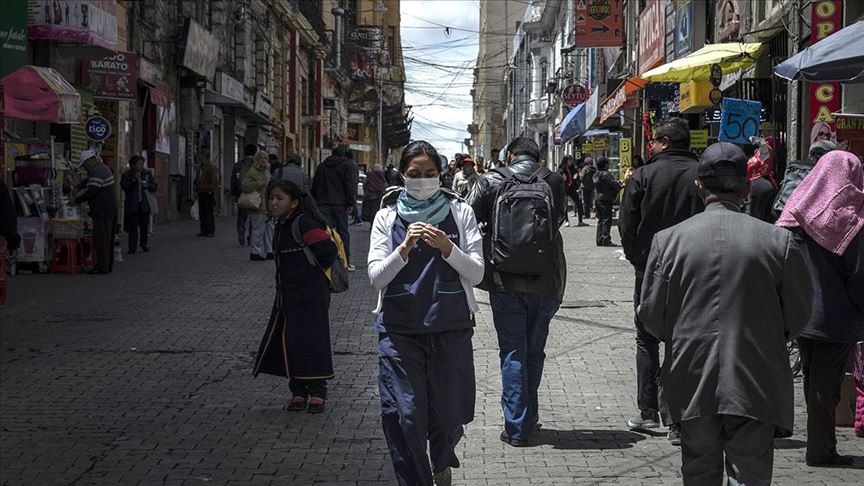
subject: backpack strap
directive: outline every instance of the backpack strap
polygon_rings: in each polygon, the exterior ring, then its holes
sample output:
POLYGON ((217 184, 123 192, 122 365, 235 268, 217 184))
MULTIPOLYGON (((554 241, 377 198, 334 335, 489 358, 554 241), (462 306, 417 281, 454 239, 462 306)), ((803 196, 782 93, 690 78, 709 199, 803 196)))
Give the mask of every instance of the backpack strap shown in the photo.
POLYGON ((320 267, 316 257, 309 247, 304 242, 300 231, 299 220, 302 215, 298 215, 294 220, 291 227, 292 236, 302 249, 307 259, 308 263, 312 266, 320 267))
POLYGON ((506 179, 512 179, 516 174, 507 166, 500 166, 490 170, 490 172, 494 172, 497 173, 506 179))

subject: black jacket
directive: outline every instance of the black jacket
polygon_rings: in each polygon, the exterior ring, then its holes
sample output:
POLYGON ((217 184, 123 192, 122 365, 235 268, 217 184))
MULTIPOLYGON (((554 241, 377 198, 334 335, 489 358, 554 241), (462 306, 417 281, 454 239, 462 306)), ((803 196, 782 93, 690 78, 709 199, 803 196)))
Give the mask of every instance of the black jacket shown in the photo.
POLYGON ((644 166, 637 168, 625 188, 625 193, 619 215, 619 230, 625 255, 640 275, 644 272, 653 236, 658 232, 675 225, 704 210, 704 204, 698 196, 694 184, 697 174, 698 157, 689 151, 672 149, 661 152, 651 157, 644 166))
POLYGON ((798 227, 793 230, 800 246, 806 250, 807 260, 813 287, 812 298, 813 310, 807 325, 800 335, 817 341, 832 343, 853 343, 864 340, 864 230, 859 231, 850 243, 841 257, 825 249, 798 227))
MULTIPOLYGON (((557 271, 541 275, 524 275, 506 274, 496 271, 490 261, 492 253, 491 234, 491 221, 493 217, 493 209, 503 177, 495 171, 490 171, 479 177, 466 201, 472 206, 484 237, 484 254, 486 262, 486 270, 483 281, 478 287, 484 290, 532 293, 562 300, 566 282, 566 263, 561 236, 558 232, 554 255, 557 271)), ((546 179, 555 197, 553 210, 558 228, 566 220, 566 179, 558 173, 552 173, 546 179)), ((529 159, 517 160, 508 166, 515 174, 530 175, 539 169, 538 163, 529 159)))
POLYGON ((319 164, 312 183, 311 193, 319 206, 332 206, 353 207, 356 203, 358 179, 359 175, 357 166, 353 160, 334 155, 329 157, 319 164))
POLYGON ((148 171, 142 171, 140 178, 131 170, 128 170, 121 176, 121 187, 125 194, 124 212, 127 214, 149 214, 151 210, 148 198, 142 189, 155 194, 157 188, 157 184, 153 175, 148 171))
POLYGON ((593 179, 595 190, 595 201, 613 202, 617 199, 621 187, 617 180, 612 173, 607 170, 599 170, 594 174, 593 179))
POLYGON ((237 199, 242 193, 240 186, 242 179, 245 175, 246 171, 254 164, 254 156, 244 156, 244 158, 234 163, 232 167, 230 186, 230 194, 237 199))
POLYGON ((747 213, 752 216, 763 221, 773 224, 777 220, 778 215, 774 210, 773 205, 778 192, 767 178, 761 177, 751 182, 751 188, 747 213))

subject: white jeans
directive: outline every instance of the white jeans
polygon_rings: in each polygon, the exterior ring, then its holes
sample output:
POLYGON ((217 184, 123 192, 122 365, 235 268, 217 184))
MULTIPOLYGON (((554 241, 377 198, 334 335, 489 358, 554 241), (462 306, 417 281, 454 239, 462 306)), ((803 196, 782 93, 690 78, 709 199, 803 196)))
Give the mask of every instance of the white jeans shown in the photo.
POLYGON ((274 232, 274 225, 272 221, 267 221, 268 215, 265 213, 250 213, 249 217, 251 228, 251 234, 250 253, 265 257, 269 253, 273 252, 272 247, 274 232))

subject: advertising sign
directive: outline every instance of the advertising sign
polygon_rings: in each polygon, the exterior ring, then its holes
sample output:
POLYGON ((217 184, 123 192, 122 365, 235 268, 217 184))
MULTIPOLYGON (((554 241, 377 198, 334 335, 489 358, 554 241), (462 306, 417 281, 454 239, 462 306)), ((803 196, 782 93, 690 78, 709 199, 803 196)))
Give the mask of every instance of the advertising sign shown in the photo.
POLYGON ((179 57, 179 64, 189 69, 199 75, 205 77, 209 80, 213 80, 215 73, 220 44, 217 38, 201 25, 188 17, 184 19, 182 48, 179 57))
POLYGON ((125 52, 119 52, 113 56, 95 60, 82 60, 82 84, 93 93, 94 98, 128 101, 136 100, 137 84, 137 54, 125 52))
POLYGON ((98 115, 89 118, 85 124, 85 132, 90 140, 97 142, 104 142, 111 134, 111 126, 109 121, 105 117, 98 115))
POLYGON ((741 144, 750 144, 750 138, 757 134, 760 123, 762 106, 761 102, 757 101, 745 100, 733 98, 724 98, 722 104, 722 109, 721 122, 719 136, 719 141, 741 144))
POLYGON ((0 3, 0 79, 8 74, 27 64, 28 59, 27 52, 27 0, 7 0, 0 3))
POLYGON ((659 65, 664 59, 664 42, 665 26, 664 28, 665 17, 660 0, 649 0, 649 2, 639 17, 639 73, 642 74, 651 69, 659 65))
MULTIPOLYGON (((809 95, 810 106, 809 117, 810 125, 809 143, 812 144, 820 140, 837 141, 837 130, 835 121, 831 113, 841 111, 841 91, 839 82, 831 82, 829 83, 809 83, 809 95)), ((827 37, 842 28, 842 3, 838 0, 820 0, 812 3, 811 42, 815 43, 827 37)))
POLYGON ((577 48, 600 47, 623 47, 623 0, 577 0, 575 12, 575 44, 577 48))
POLYGON ((619 138, 619 178, 623 181, 626 174, 629 170, 632 164, 632 140, 629 138, 619 138))
POLYGON ((30 0, 29 4, 28 27, 28 35, 30 39, 71 41, 83 44, 99 46, 112 51, 117 51, 117 31, 116 2, 112 0, 65 0, 61 2, 57 0, 30 0))
POLYGON ((593 147, 595 151, 602 151, 607 150, 608 146, 608 140, 605 138, 598 138, 593 140, 593 147))
POLYGON ((715 5, 715 16, 716 26, 714 38, 715 43, 730 41, 739 38, 741 25, 740 19, 741 17, 741 4, 740 0, 718 0, 715 5))
POLYGON ((686 83, 680 83, 680 94, 679 107, 680 113, 696 113, 700 112, 704 109, 713 106, 709 96, 712 89, 711 81, 691 81, 686 83))
POLYGON ((702 149, 707 148, 708 144, 708 129, 704 130, 691 130, 691 136, 690 149, 702 149))
POLYGON ((838 149, 847 151, 857 155, 860 158, 864 158, 864 118, 856 117, 848 117, 838 116, 836 119, 838 145, 838 149))
POLYGON ((593 142, 584 142, 582 146, 582 152, 587 153, 593 153, 595 149, 594 148, 593 142))
POLYGON ((343 61, 350 77, 354 80, 368 83, 375 79, 376 70, 379 65, 379 57, 383 50, 383 35, 380 27, 374 26, 357 26, 348 32, 343 61))
POLYGON ((586 101, 591 94, 590 89, 583 85, 579 84, 572 84, 567 86, 562 90, 561 97, 563 102, 569 107, 573 108, 586 101))
POLYGON ((678 6, 676 13, 676 25, 674 43, 676 59, 684 56, 692 51, 693 35, 693 3, 689 0, 685 0, 683 3, 679 1, 676 5, 678 6))

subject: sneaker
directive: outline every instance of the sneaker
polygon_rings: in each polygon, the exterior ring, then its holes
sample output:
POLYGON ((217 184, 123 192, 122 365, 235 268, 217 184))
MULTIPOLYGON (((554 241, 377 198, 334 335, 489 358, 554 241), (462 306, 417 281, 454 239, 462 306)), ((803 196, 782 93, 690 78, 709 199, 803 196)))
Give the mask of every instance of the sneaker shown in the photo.
POLYGON ((513 438, 508 435, 506 431, 502 431, 500 438, 501 441, 508 444, 513 447, 525 447, 529 444, 526 439, 519 439, 513 438))
POLYGON ((849 456, 845 456, 835 453, 826 459, 816 460, 806 459, 806 464, 811 467, 847 467, 853 465, 854 461, 853 457, 849 456))
POLYGON ((447 467, 444 471, 437 473, 433 473, 433 481, 435 486, 452 486, 452 475, 451 468, 447 467))
POLYGON ((323 413, 325 409, 325 400, 322 398, 313 396, 308 399, 308 405, 307 412, 311 414, 323 413))
POLYGON ((589 224, 582 222, 580 222, 576 225, 579 227, 585 227, 589 226, 589 224))
POLYGON ((634 417, 628 420, 627 423, 628 427, 632 430, 644 430, 657 428, 660 426, 659 415, 657 411, 646 410, 648 411, 640 411, 640 415, 634 417))
POLYGON ((346 268, 348 272, 354 272, 356 269, 354 265, 350 264, 346 268))
POLYGON ((570 223, 569 221, 565 221, 564 226, 566 227, 570 227, 570 223))
POLYGON ((672 446, 681 446, 681 439, 680 426, 676 424, 669 425, 669 430, 667 436, 667 438, 672 446))
POLYGON ((257 254, 250 254, 250 260, 253 261, 266 261, 266 258, 261 256, 257 254))

